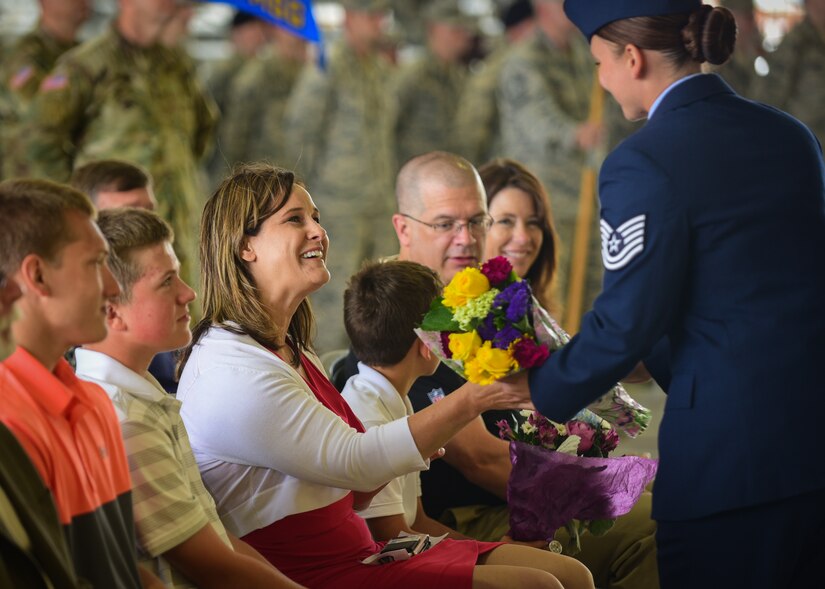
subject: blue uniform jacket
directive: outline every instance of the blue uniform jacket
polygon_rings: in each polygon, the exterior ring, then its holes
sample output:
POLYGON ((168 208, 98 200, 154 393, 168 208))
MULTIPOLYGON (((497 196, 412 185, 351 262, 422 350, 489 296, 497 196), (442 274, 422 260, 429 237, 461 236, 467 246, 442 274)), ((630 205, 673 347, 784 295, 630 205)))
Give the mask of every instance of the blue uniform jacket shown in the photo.
POLYGON ((603 291, 574 339, 529 376, 535 407, 552 419, 567 419, 623 377, 665 337, 669 343, 670 378, 667 401, 659 436, 660 467, 655 485, 653 514, 656 519, 679 521, 785 498, 825 488, 825 461, 821 458, 825 429, 822 411, 825 389, 825 194, 822 150, 811 132, 797 120, 773 108, 741 98, 717 75, 695 76, 672 89, 644 127, 621 144, 604 162, 600 176, 603 257, 606 268, 603 291))

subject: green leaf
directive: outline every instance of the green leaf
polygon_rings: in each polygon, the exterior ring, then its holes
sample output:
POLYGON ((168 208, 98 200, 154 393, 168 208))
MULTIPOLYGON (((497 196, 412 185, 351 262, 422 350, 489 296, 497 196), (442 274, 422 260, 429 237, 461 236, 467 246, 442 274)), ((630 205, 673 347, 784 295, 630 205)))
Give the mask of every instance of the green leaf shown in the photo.
POLYGON ((581 551, 581 546, 579 530, 579 522, 576 520, 572 520, 565 525, 569 536, 568 544, 564 548, 564 554, 570 556, 574 556, 581 551))
POLYGON ((615 523, 615 519, 604 519, 600 520, 592 520, 588 522, 588 529, 592 535, 597 536, 603 536, 612 528, 615 523))
POLYGON ((422 320, 421 329, 428 331, 460 331, 458 323, 454 321, 452 311, 444 305, 441 298, 437 298, 432 303, 429 310, 422 320))
POLYGON ((523 333, 529 333, 533 332, 532 326, 530 324, 527 316, 521 318, 521 320, 514 324, 514 327, 523 333))

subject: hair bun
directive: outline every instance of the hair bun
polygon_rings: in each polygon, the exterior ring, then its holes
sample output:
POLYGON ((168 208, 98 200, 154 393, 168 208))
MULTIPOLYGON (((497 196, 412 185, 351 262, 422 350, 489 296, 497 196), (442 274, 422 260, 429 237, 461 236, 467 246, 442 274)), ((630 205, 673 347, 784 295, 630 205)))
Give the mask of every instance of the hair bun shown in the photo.
POLYGON ((704 4, 692 13, 687 24, 682 31, 682 35, 685 48, 693 61, 701 63, 706 61, 714 65, 720 65, 729 59, 734 50, 736 38, 736 23, 733 14, 727 9, 723 7, 714 7, 704 4))

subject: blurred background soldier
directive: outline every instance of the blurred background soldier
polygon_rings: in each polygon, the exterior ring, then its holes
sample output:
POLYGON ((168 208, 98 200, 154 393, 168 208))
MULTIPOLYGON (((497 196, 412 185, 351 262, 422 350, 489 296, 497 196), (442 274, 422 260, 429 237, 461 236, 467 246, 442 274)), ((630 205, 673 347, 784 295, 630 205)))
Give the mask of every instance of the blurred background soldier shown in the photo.
POLYGON ((736 45, 732 57, 723 65, 709 68, 710 70, 720 74, 738 93, 746 97, 751 97, 757 77, 755 66, 756 59, 764 56, 763 40, 756 22, 753 0, 723 0, 719 3, 732 12, 736 20, 737 30, 736 45))
POLYGON ((404 43, 412 45, 424 45, 425 41, 425 30, 424 15, 427 5, 433 0, 390 0, 389 4, 392 8, 394 20, 404 43))
POLYGON ((232 48, 231 55, 210 66, 210 73, 206 76, 205 84, 218 107, 220 117, 216 136, 218 139, 206 165, 211 188, 217 185, 228 170, 227 164, 232 162, 228 159, 220 139, 227 130, 234 125, 237 116, 246 116, 241 111, 235 110, 229 105, 231 95, 235 87, 235 83, 244 67, 253 60, 267 43, 272 26, 247 12, 237 11, 231 20, 229 38, 232 48))
POLYGON ((250 60, 237 75, 227 98, 226 109, 231 115, 228 119, 222 118, 217 142, 219 155, 223 163, 223 176, 236 163, 263 160, 291 169, 295 163, 286 157, 287 139, 283 125, 284 115, 288 101, 300 73, 307 60, 307 42, 283 28, 272 26, 270 30, 271 42, 268 48, 260 55, 250 60))
POLYGON ((396 149, 396 163, 400 166, 413 157, 435 150, 455 151, 455 142, 451 127, 458 110, 459 100, 467 74, 467 67, 464 60, 472 46, 477 26, 475 19, 461 12, 457 0, 434 0, 427 8, 425 14, 427 51, 418 59, 402 68, 395 81, 394 93, 397 104, 396 117, 393 130, 396 149))
POLYGON ((806 15, 803 21, 790 31, 770 58, 770 72, 768 76, 758 80, 753 98, 777 107, 797 117, 813 131, 821 144, 825 144, 825 64, 825 0, 805 0, 806 15))
POLYGON ((174 0, 119 0, 119 12, 112 27, 99 36, 66 53, 40 85, 25 124, 28 161, 31 175, 62 181, 68 180, 73 168, 93 160, 115 158, 138 164, 148 170, 153 178, 159 213, 173 225, 176 237, 175 247, 182 264, 182 273, 186 281, 196 284, 196 236, 203 191, 198 180, 198 161, 208 145, 216 117, 214 104, 201 89, 189 66, 177 63, 173 51, 160 44, 164 29, 186 5, 181 6, 174 0))
POLYGON ((478 65, 466 82, 459 101, 460 107, 455 117, 453 136, 456 143, 454 150, 478 166, 502 154, 497 99, 498 81, 507 58, 515 45, 532 37, 535 33, 535 17, 531 0, 517 0, 500 11, 499 17, 504 28, 500 45, 478 65))
MULTIPOLYGON (((570 261, 579 206, 582 171, 589 158, 595 160, 605 144, 606 133, 604 122, 588 120, 595 81, 593 59, 586 41, 567 18, 563 11, 562 0, 533 0, 537 29, 532 38, 516 47, 505 61, 498 82, 498 101, 502 142, 502 155, 515 159, 536 172, 548 190, 560 243, 567 245, 560 252, 555 312, 564 307, 571 267, 570 261)), ((587 245, 588 252, 582 312, 587 310, 601 288, 602 265, 597 224, 598 214, 593 214, 587 245)), ((596 195, 587 196, 595 203, 596 195)))
POLYGON ((76 37, 78 30, 90 15, 90 0, 40 0, 40 20, 34 29, 17 40, 4 55, 0 69, 0 164, 0 179, 19 175, 20 170, 15 162, 21 157, 19 141, 15 137, 24 110, 28 107, 42 80, 53 67, 59 57, 77 44, 76 37))
POLYGON ((391 72, 390 66, 380 52, 389 6, 385 0, 346 0, 342 40, 330 49, 325 70, 310 64, 302 73, 287 106, 285 124, 290 153, 288 157, 304 180, 322 215, 322 222, 330 236, 331 250, 326 263, 332 274, 331 282, 312 299, 319 325, 315 348, 322 352, 347 347, 342 315, 343 293, 347 278, 357 270, 363 260, 393 253, 397 245, 390 221, 394 206, 393 187, 394 160, 390 135, 391 101, 387 88, 391 72))

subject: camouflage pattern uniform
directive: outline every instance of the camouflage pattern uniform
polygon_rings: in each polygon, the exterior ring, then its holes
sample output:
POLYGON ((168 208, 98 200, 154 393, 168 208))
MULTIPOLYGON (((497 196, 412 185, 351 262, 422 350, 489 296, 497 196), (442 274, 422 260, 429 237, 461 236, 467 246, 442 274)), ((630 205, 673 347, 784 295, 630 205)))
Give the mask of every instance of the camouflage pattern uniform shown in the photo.
POLYGON ((263 160, 291 169, 295 162, 286 157, 287 138, 283 125, 284 111, 304 63, 285 59, 274 52, 267 56, 255 58, 246 64, 236 77, 227 100, 227 109, 231 114, 230 120, 220 126, 217 144, 226 172, 236 163, 263 160))
POLYGON ((428 51, 420 59, 406 66, 399 72, 394 85, 394 92, 397 102, 397 114, 393 130, 396 149, 396 162, 400 166, 415 156, 435 150, 454 151, 456 147, 451 127, 458 110, 459 100, 467 75, 466 67, 459 63, 445 63, 428 51))
POLYGON ((752 97, 753 86, 756 82, 757 76, 754 64, 755 56, 741 50, 737 47, 729 61, 719 66, 712 66, 707 69, 722 76, 729 85, 739 94, 748 98, 752 97))
POLYGON ((5 52, 0 69, 0 161, 3 165, 0 169, 0 178, 8 178, 20 175, 21 160, 19 130, 19 123, 43 79, 53 67, 60 56, 77 44, 66 43, 53 38, 41 28, 37 28, 22 37, 10 48, 5 52))
POLYGON ((775 52, 769 58, 770 72, 767 77, 758 79, 753 97, 786 111, 806 124, 814 133, 821 144, 825 144, 825 77, 825 32, 817 30, 807 17, 795 28, 789 32, 775 52))
POLYGON ((226 129, 234 124, 236 115, 241 113, 233 112, 229 104, 237 77, 249 62, 249 60, 236 52, 229 57, 215 64, 211 72, 205 79, 204 84, 214 101, 220 114, 216 134, 217 141, 204 166, 209 178, 210 188, 215 187, 229 170, 233 161, 228 158, 220 140, 226 129))
POLYGON ((332 274, 332 280, 312 298, 320 325, 315 345, 321 353, 346 346, 347 342, 343 326, 343 292, 349 276, 356 271, 364 259, 390 254, 399 247, 390 223, 394 207, 393 176, 395 165, 391 143, 392 100, 387 91, 391 68, 379 55, 358 56, 346 43, 331 47, 325 71, 311 65, 302 72, 287 106, 285 122, 289 151, 287 161, 294 163, 321 213, 322 224, 329 234, 331 245, 326 263, 332 274))
MULTIPOLYGON (((587 120, 594 79, 593 60, 586 41, 577 35, 573 37, 567 50, 556 48, 545 34, 538 30, 533 38, 516 46, 505 61, 498 82, 498 103, 503 155, 520 161, 539 177, 548 192, 560 245, 559 265, 556 277, 556 308, 563 308, 570 274, 570 253, 573 246, 582 170, 588 155, 577 146, 575 134, 578 125, 587 120)), ((583 310, 588 310, 601 288, 602 267, 598 223, 598 204, 595 204, 589 249, 583 310)))
POLYGON ((159 46, 142 48, 129 44, 114 28, 62 56, 53 71, 42 82, 26 121, 27 153, 33 175, 66 182, 73 168, 98 159, 115 158, 133 162, 146 168, 152 175, 161 215, 171 223, 176 235, 176 249, 183 265, 182 275, 190 284, 197 285, 197 234, 204 195, 198 181, 198 161, 207 147, 216 118, 215 107, 194 78, 191 62, 181 62, 176 52, 159 46))
POLYGON ((456 143, 454 151, 478 166, 503 153, 500 124, 500 115, 497 102, 498 83, 505 63, 513 49, 509 44, 498 48, 485 59, 479 70, 470 75, 465 84, 459 100, 460 105, 453 124, 453 136, 456 143))

